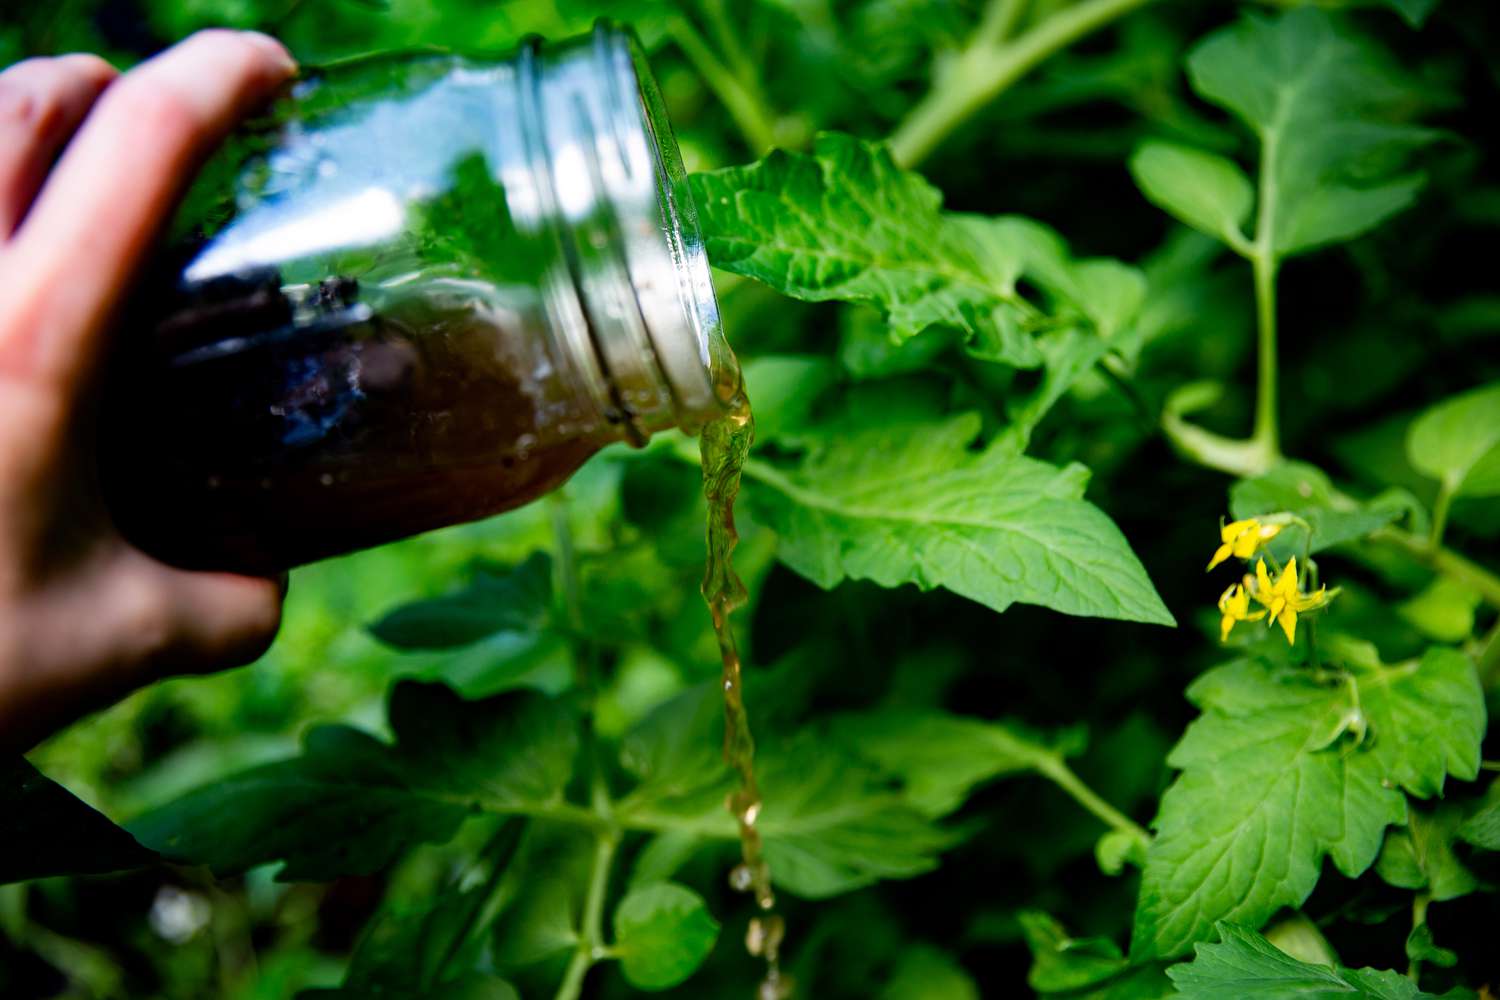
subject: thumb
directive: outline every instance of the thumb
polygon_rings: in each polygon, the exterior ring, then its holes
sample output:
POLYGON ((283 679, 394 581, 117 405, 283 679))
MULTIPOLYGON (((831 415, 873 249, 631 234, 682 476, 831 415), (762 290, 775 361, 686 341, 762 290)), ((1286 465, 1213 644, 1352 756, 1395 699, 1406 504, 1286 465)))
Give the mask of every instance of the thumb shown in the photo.
POLYGON ((13 631, 10 658, 19 667, 0 676, 0 750, 27 746, 78 717, 110 703, 136 688, 170 675, 223 669, 248 663, 268 648, 280 624, 282 589, 276 580, 221 573, 191 572, 170 568, 119 542, 64 579, 53 581, 19 599, 16 614, 25 627, 13 631))
POLYGON ((205 672, 247 664, 266 652, 278 631, 282 612, 283 582, 228 573, 183 571, 153 563, 161 577, 160 587, 166 610, 165 639, 149 656, 158 675, 205 672))

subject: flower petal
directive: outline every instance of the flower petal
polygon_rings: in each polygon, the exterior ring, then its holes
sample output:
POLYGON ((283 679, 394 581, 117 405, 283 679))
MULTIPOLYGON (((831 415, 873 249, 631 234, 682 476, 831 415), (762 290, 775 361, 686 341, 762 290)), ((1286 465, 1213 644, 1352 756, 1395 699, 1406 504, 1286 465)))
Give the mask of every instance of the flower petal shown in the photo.
POLYGON ((1292 556, 1289 560, 1281 575, 1276 582, 1275 588, 1278 593, 1283 595, 1289 599, 1295 596, 1299 589, 1299 582, 1296 557, 1292 556))
POLYGON ((1221 527, 1221 541, 1227 544, 1231 543, 1242 534, 1256 527, 1258 523, 1252 519, 1229 522, 1221 527))
POLYGON ((1287 638, 1289 645, 1294 644, 1297 620, 1296 612, 1289 607, 1286 610, 1276 617, 1276 621, 1282 628, 1287 638))
POLYGON ((1239 586, 1232 584, 1223 591, 1217 602, 1217 606, 1221 612, 1228 614, 1235 592, 1239 586))

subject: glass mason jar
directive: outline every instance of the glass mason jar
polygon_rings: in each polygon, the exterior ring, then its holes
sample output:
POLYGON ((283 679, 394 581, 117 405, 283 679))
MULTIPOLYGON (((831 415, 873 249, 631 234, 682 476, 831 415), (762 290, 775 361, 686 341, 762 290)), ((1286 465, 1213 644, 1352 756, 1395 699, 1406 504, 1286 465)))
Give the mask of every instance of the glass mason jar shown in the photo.
POLYGON ((264 573, 514 508, 560 485, 596 450, 616 440, 640 444, 662 428, 694 430, 721 413, 739 388, 739 370, 722 336, 703 246, 678 151, 641 48, 630 32, 602 22, 592 35, 553 46, 532 41, 504 60, 421 53, 374 56, 308 73, 211 159, 185 201, 167 249, 145 281, 108 374, 101 425, 101 484, 121 532, 142 548, 177 565, 264 573))

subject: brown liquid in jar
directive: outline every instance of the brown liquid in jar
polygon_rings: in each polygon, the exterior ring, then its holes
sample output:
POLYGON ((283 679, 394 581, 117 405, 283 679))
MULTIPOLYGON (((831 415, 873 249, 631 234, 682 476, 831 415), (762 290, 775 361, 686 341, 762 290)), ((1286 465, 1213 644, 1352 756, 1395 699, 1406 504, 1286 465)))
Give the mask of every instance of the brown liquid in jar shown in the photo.
POLYGON ((450 524, 472 520, 523 505, 561 484, 604 444, 620 436, 559 383, 546 342, 522 329, 507 304, 482 283, 440 279, 378 311, 361 302, 356 281, 328 279, 293 301, 273 274, 215 297, 212 290, 156 328, 145 352, 137 345, 115 370, 100 451, 105 495, 124 535, 147 552, 181 567, 268 573, 450 524))
POLYGON ((517 507, 556 487, 604 444, 627 439, 638 444, 666 427, 694 428, 719 415, 728 397, 713 393, 727 359, 685 176, 644 52, 628 32, 602 21, 591 35, 553 45, 530 41, 510 56, 478 59, 437 53, 384 53, 310 72, 227 140, 189 191, 126 323, 107 376, 98 454, 104 499, 122 532, 145 551, 181 567, 266 573, 517 507))

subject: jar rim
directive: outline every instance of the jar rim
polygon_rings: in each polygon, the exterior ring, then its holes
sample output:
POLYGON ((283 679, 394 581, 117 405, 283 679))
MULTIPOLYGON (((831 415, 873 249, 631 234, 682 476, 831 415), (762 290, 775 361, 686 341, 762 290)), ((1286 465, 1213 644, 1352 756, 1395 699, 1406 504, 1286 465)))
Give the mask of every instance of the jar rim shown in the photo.
MULTIPOLYGON (((644 315, 646 331, 674 400, 678 425, 689 431, 724 412, 741 389, 739 368, 725 338, 698 214, 688 183, 688 176, 667 112, 666 106, 640 39, 632 29, 606 18, 598 21, 593 32, 597 51, 608 60, 616 86, 614 111, 624 128, 644 129, 657 180, 657 221, 676 282, 676 316, 644 315)), ((640 273, 659 261, 626 260, 645 310, 650 310, 646 287, 654 276, 640 273)))

